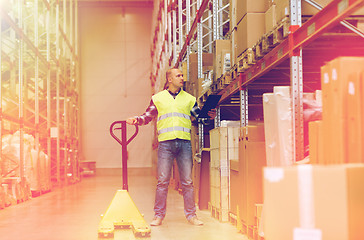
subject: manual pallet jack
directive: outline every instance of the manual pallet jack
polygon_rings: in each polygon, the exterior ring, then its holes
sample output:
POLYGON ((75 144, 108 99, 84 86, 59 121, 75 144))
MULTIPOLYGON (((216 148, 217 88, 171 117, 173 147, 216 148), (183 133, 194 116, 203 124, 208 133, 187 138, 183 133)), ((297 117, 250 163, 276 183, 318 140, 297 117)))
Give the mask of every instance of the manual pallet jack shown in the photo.
POLYGON ((151 233, 151 229, 144 219, 143 215, 141 214, 129 195, 128 190, 127 163, 128 154, 127 153, 127 145, 135 138, 138 133, 138 126, 135 125, 136 129, 134 134, 127 140, 126 128, 127 129, 126 121, 114 121, 110 127, 110 134, 122 147, 122 167, 123 189, 117 191, 111 203, 100 221, 98 231, 98 236, 101 238, 114 238, 114 230, 118 228, 125 229, 131 228, 136 238, 137 237, 149 237, 151 233), (121 139, 114 134, 114 130, 121 130, 121 139), (120 128, 114 128, 116 124, 121 124, 120 128))

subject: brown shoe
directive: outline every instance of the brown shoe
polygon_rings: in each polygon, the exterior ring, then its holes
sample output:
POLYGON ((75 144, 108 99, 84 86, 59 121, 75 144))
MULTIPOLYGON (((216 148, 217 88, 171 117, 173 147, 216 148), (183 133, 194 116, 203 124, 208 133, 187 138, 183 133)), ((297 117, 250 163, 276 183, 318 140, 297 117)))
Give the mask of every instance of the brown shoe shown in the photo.
POLYGON ((150 224, 152 226, 158 226, 162 224, 162 219, 156 216, 155 216, 150 224))
POLYGON ((198 226, 200 226, 204 224, 204 223, 197 218, 197 216, 195 216, 191 218, 187 221, 193 225, 198 226))

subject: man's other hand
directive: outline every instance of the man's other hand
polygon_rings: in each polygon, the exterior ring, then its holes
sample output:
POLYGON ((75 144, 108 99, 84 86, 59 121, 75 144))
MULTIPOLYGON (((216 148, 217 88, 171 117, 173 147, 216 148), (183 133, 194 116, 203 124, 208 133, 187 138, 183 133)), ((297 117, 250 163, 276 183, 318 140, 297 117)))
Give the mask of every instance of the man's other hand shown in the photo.
POLYGON ((137 119, 135 118, 128 118, 127 120, 126 118, 126 123, 130 125, 136 125, 137 123, 137 119))
POLYGON ((211 109, 208 113, 208 114, 210 117, 210 119, 214 119, 216 117, 217 113, 216 109, 211 109))

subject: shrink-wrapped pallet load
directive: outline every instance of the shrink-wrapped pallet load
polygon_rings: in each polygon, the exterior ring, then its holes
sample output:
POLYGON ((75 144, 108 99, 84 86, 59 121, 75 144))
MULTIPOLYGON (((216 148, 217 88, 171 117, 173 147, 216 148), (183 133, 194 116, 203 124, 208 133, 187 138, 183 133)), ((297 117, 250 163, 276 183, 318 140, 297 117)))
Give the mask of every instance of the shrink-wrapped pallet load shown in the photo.
POLYGON ((276 159, 279 159, 279 148, 278 133, 277 129, 278 129, 276 106, 276 102, 275 97, 273 93, 264 93, 263 96, 263 104, 264 120, 265 118, 264 125, 265 138, 266 150, 266 156, 267 166, 276 166, 276 159))
POLYGON ((2 149, 3 157, 1 161, 2 170, 2 174, 7 182, 6 183, 6 194, 10 196, 10 200, 6 201, 11 203, 25 200, 30 197, 30 191, 42 192, 50 190, 51 186, 50 169, 50 165, 48 157, 44 152, 35 150, 35 141, 34 137, 28 134, 23 134, 23 149, 22 147, 24 163, 23 161, 24 176, 27 183, 22 185, 18 184, 15 180, 20 177, 20 152, 21 136, 19 131, 12 134, 4 135, 2 139, 2 149))
POLYGON ((292 164, 294 160, 293 157, 293 150, 292 133, 293 135, 292 126, 292 112, 290 87, 284 86, 275 86, 273 90, 276 101, 276 105, 278 129, 278 133, 280 158, 281 166, 288 166, 292 164))
POLYGON ((267 166, 288 166, 293 164, 292 139, 292 116, 290 91, 290 87, 274 87, 274 93, 267 93, 263 94, 264 125, 267 166))

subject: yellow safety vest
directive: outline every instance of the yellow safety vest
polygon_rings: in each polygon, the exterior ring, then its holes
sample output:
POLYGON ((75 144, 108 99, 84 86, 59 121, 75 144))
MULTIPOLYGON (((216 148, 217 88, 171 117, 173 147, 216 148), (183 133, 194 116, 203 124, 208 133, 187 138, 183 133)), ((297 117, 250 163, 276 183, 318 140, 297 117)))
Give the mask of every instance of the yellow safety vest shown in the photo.
POLYGON ((175 99, 168 91, 169 90, 164 90, 151 97, 158 111, 157 127, 158 135, 158 140, 159 142, 168 140, 179 139, 191 140, 191 111, 193 107, 196 102, 196 98, 182 90, 178 94, 175 99))

